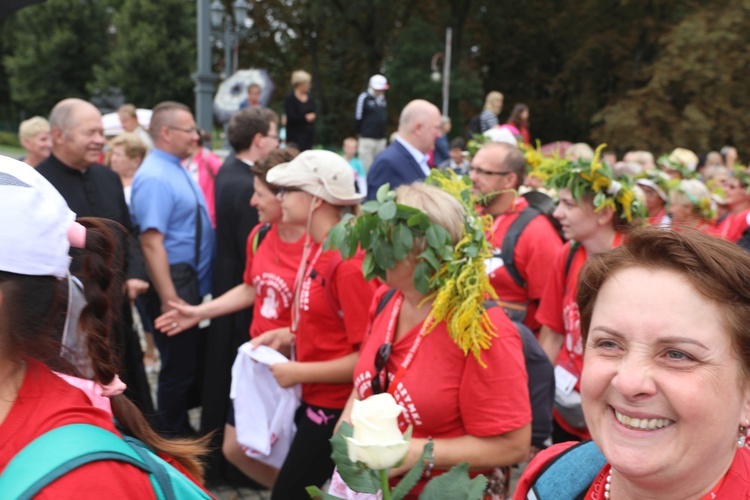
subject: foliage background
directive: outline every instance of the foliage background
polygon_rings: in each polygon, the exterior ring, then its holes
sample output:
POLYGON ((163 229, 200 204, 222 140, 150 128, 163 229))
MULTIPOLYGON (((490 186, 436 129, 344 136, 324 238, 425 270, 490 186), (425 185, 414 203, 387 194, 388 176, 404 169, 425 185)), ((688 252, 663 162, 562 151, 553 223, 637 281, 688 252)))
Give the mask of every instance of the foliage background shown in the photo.
MULTIPOLYGON (((481 109, 485 92, 498 89, 506 95, 503 122, 516 102, 528 103, 532 112, 532 135, 546 142, 557 140, 605 142, 620 152, 639 147, 659 153, 682 145, 702 153, 729 143, 745 150, 749 142, 748 119, 750 88, 744 81, 748 73, 750 42, 750 0, 437 0, 253 0, 251 15, 255 24, 237 51, 240 67, 268 68, 277 86, 271 105, 279 112, 292 70, 304 68, 313 74, 313 96, 319 107, 318 142, 334 146, 353 131, 353 108, 370 75, 383 71, 392 86, 388 93, 390 131, 396 128, 400 107, 417 96, 441 104, 441 85, 430 80, 430 60, 435 52, 443 50, 445 27, 454 28, 450 113, 454 123, 453 136, 461 135, 464 124, 481 109)), ((115 87, 141 108, 168 98, 194 105, 192 74, 195 70, 195 0, 49 0, 18 12, 0 24, 0 129, 11 129, 20 119, 36 114, 46 115, 57 100, 69 96, 88 97, 115 87)), ((214 49, 214 73, 222 73, 223 51, 214 49)), ((232 0, 222 0, 229 10, 232 0)))

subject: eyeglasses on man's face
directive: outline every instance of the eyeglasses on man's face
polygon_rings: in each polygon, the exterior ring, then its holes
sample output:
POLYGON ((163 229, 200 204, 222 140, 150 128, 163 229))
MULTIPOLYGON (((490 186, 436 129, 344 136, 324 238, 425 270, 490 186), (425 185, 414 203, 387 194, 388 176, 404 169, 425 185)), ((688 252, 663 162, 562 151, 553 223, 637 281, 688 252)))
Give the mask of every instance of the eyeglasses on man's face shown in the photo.
POLYGON ((474 173, 480 175, 497 175, 502 176, 507 175, 513 173, 508 171, 500 172, 486 170, 475 166, 469 166, 469 173, 474 173))

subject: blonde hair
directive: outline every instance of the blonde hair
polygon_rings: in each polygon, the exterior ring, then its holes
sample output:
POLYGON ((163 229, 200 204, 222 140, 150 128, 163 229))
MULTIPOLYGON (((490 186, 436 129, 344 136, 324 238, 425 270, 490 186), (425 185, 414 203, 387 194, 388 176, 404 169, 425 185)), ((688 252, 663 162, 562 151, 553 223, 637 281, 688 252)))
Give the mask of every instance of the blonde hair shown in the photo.
MULTIPOLYGON (((396 202, 408 206, 415 208, 426 213, 432 223, 442 226, 450 234, 451 242, 454 246, 463 238, 466 213, 462 204, 450 194, 437 187, 419 182, 409 185, 399 186, 396 190, 396 202)), ((425 242, 422 238, 414 240, 413 255, 419 255, 425 248, 425 242)))
POLYGON ((23 140, 32 138, 41 133, 47 133, 51 131, 51 126, 47 119, 40 116, 35 116, 22 122, 19 128, 19 139, 23 140))
POLYGON ((296 87, 297 85, 311 82, 311 75, 307 72, 303 70, 297 70, 292 73, 291 80, 291 84, 296 87))
POLYGON ((129 132, 125 132, 118 135, 109 142, 110 150, 118 146, 124 146, 124 151, 126 156, 131 159, 138 158, 145 158, 148 149, 146 144, 134 133, 129 132))
POLYGON ((497 105, 499 100, 501 104, 504 99, 504 97, 502 93, 498 91, 492 91, 487 94, 485 101, 484 109, 488 109, 494 112, 499 112, 498 105, 497 105))

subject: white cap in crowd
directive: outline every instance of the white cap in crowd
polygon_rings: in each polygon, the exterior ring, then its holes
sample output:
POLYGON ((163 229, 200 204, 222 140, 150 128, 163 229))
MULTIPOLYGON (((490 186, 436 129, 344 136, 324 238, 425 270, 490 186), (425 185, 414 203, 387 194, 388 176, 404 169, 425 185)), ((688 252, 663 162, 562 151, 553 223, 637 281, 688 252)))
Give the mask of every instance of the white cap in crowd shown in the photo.
POLYGON ((386 77, 380 74, 376 74, 371 77, 369 81, 369 87, 375 90, 388 90, 389 86, 386 77))
POLYGON ((281 187, 294 187, 320 198, 335 206, 348 206, 358 204, 364 197, 355 191, 355 183, 354 172, 347 162, 340 155, 324 150, 309 150, 303 152, 289 162, 280 164, 270 169, 266 176, 266 180, 271 184, 281 187))
POLYGON ((53 276, 61 278, 67 276, 70 263, 69 251, 70 245, 68 235, 75 216, 62 196, 44 177, 31 167, 23 163, 5 156, 0 156, 0 270, 17 274, 39 276, 53 276))

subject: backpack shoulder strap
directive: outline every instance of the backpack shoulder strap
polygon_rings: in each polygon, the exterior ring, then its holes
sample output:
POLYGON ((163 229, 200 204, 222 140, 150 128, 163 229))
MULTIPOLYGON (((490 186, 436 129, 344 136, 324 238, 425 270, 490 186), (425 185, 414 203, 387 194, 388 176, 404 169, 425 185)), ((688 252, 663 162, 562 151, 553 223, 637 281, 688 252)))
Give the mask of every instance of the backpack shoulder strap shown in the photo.
POLYGON ((581 245, 579 242, 574 241, 571 245, 569 253, 567 257, 564 276, 567 278, 573 261, 576 254, 581 245))
POLYGON ((606 459, 591 440, 572 446, 555 457, 545 466, 533 482, 526 496, 527 500, 544 500, 561 498, 570 499, 581 499, 606 463, 606 459))
POLYGON ((374 316, 378 316, 382 311, 390 300, 394 295, 397 289, 394 288, 390 288, 381 298, 380 302, 379 302, 375 312, 374 316))
POLYGON ((258 229, 255 233, 253 237, 252 244, 252 248, 253 254, 255 254, 260 244, 263 240, 271 228, 271 223, 266 223, 258 229))
POLYGON ((526 287, 526 282, 520 274, 514 263, 514 254, 515 248, 521 235, 530 222, 541 213, 538 209, 531 207, 527 207, 518 215, 509 228, 502 242, 501 256, 504 266, 513 280, 519 287, 526 287))
POLYGON ((114 460, 130 464, 148 473, 152 472, 133 449, 118 436, 104 429, 88 424, 70 424, 51 430, 35 439, 14 456, 0 476, 0 488, 4 498, 31 499, 42 489, 67 473, 83 465, 99 460, 114 460))

